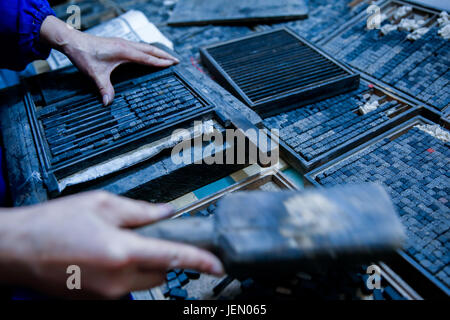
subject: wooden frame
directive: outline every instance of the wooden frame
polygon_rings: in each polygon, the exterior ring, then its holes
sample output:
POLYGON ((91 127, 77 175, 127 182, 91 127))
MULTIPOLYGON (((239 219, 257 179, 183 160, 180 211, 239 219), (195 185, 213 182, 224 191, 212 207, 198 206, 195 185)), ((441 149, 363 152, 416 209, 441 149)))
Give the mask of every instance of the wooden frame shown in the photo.
POLYGON ((287 27, 283 27, 246 36, 200 48, 200 54, 202 62, 208 69, 217 81, 248 106, 265 117, 287 111, 312 102, 346 92, 356 88, 359 84, 359 74, 333 58, 319 48, 315 46, 307 40, 301 37, 287 27), (219 64, 209 52, 210 49, 216 48, 241 41, 280 31, 286 32, 302 44, 311 49, 344 71, 346 75, 339 76, 338 78, 332 78, 321 83, 312 88, 306 87, 289 90, 284 93, 272 98, 267 98, 260 101, 252 101, 247 95, 239 86, 219 64), (319 95, 320 99, 314 97, 319 95))
MULTIPOLYGON (((415 111, 420 113, 408 121, 396 127, 348 152, 343 154, 337 158, 318 168, 310 172, 304 176, 305 185, 317 187, 323 187, 320 183, 316 181, 316 177, 332 166, 356 154, 366 148, 386 138, 393 138, 400 135, 419 124, 439 124, 450 131, 450 121, 439 117, 440 115, 433 110, 423 107, 415 111)), ((391 267, 411 279, 415 279, 415 286, 425 298, 439 298, 448 297, 450 290, 439 280, 433 275, 426 270, 407 254, 400 249, 389 263, 391 267)))

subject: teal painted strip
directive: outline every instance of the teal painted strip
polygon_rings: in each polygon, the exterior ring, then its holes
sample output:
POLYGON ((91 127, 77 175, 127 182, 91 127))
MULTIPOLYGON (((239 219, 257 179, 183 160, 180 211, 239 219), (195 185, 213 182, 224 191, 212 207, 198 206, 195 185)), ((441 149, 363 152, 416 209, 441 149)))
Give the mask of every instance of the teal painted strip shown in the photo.
POLYGON ((195 196, 199 199, 205 198, 206 197, 216 192, 221 190, 234 184, 236 182, 229 176, 228 176, 224 178, 198 189, 193 192, 195 196))
POLYGON ((303 178, 304 177, 292 168, 288 168, 282 172, 299 188, 302 189, 304 188, 303 178))

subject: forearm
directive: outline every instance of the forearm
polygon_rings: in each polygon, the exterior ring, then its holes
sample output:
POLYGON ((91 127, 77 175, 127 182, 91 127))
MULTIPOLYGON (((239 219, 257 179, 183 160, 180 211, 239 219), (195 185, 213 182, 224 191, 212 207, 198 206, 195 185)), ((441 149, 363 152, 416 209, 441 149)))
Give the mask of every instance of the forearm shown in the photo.
POLYGON ((26 239, 26 235, 22 231, 22 227, 25 223, 28 215, 27 209, 0 209, 0 284, 22 284, 26 281, 31 280, 25 277, 27 273, 24 261, 26 253, 21 250, 25 247, 23 243, 26 239))
POLYGON ((68 52, 70 48, 83 43, 78 40, 79 38, 83 36, 83 33, 71 27, 59 19, 53 16, 48 16, 44 21, 41 27, 40 34, 40 38, 42 42, 56 50, 60 51, 64 53, 68 52))

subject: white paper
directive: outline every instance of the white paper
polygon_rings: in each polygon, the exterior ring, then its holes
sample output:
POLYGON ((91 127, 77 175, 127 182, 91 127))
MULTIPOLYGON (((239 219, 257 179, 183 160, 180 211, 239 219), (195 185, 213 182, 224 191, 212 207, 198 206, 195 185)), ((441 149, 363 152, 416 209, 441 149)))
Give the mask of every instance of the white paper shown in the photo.
MULTIPOLYGON (((148 43, 160 43, 172 49, 173 49, 173 43, 164 36, 153 23, 149 22, 145 15, 141 11, 131 10, 118 17, 87 30, 86 32, 93 35, 107 37, 117 37, 132 41, 140 42, 141 41, 148 43)), ((52 50, 50 56, 47 60, 51 69, 54 70, 69 66, 71 63, 67 57, 58 51, 52 50)))

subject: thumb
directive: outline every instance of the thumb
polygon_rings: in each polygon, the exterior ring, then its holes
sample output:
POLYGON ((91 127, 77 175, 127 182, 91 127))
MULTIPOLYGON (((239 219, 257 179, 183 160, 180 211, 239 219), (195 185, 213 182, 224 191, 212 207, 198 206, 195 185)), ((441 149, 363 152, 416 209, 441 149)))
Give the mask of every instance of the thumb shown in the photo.
POLYGON ((106 106, 110 104, 114 99, 115 93, 114 88, 111 82, 110 77, 111 72, 105 72, 95 76, 94 80, 99 90, 100 94, 102 98, 103 105, 106 106))

